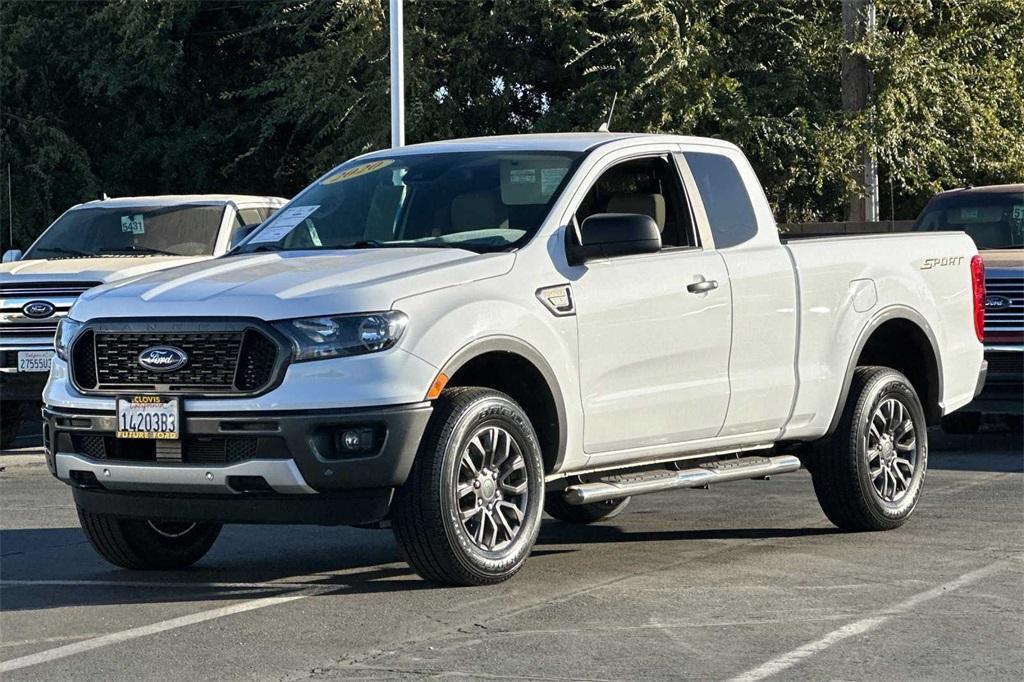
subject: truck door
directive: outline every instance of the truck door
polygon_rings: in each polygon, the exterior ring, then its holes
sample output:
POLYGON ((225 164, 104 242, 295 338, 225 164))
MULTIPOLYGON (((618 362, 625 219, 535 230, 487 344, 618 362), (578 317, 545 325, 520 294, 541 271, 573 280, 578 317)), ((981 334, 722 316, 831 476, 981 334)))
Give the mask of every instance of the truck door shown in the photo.
POLYGON ((729 399, 728 365, 731 330, 730 287, 724 262, 717 253, 702 250, 674 160, 665 155, 631 158, 609 166, 589 190, 574 216, 580 225, 586 217, 600 213, 638 213, 650 215, 662 230, 663 249, 656 253, 587 261, 573 282, 578 324, 580 385, 584 416, 584 449, 591 454, 715 437, 724 423, 729 399))

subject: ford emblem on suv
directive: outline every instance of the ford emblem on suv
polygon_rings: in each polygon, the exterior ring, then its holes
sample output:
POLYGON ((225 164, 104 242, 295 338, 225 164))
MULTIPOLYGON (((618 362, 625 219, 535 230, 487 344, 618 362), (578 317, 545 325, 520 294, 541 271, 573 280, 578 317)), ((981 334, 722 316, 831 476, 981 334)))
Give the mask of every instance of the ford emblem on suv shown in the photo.
POLYGON ((54 314, 55 310, 55 306, 47 301, 31 301, 22 306, 22 311, 25 316, 30 318, 37 319, 47 318, 54 314))
POLYGON ((138 364, 148 370, 155 372, 170 372, 184 367, 188 363, 189 357, 183 350, 169 346, 155 346, 143 350, 138 357, 138 364))
POLYGON ((1001 310, 1010 307, 1012 300, 1006 297, 997 295, 988 295, 985 300, 985 310, 1001 310))

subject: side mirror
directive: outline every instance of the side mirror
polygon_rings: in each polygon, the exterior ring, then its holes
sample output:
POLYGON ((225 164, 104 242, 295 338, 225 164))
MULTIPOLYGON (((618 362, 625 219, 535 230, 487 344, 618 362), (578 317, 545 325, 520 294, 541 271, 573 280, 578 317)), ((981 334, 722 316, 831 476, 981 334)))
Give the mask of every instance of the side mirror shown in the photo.
POLYGON ((23 252, 17 249, 12 249, 5 252, 2 257, 2 262, 4 263, 13 262, 21 259, 23 252))
POLYGON ((651 217, 643 214, 607 213, 593 215, 584 220, 580 228, 580 238, 582 243, 569 243, 569 259, 572 264, 579 264, 592 259, 658 252, 662 246, 660 229, 651 217))

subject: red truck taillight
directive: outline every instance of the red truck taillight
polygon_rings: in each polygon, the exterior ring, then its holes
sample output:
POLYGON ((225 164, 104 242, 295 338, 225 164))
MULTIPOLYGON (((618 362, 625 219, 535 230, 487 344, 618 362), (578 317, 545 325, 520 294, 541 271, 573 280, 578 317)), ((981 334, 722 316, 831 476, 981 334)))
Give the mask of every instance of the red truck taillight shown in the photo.
POLYGON ((985 294, 985 272, 983 260, 980 255, 974 255, 971 260, 970 265, 973 294, 973 316, 976 335, 979 341, 984 341, 985 294))

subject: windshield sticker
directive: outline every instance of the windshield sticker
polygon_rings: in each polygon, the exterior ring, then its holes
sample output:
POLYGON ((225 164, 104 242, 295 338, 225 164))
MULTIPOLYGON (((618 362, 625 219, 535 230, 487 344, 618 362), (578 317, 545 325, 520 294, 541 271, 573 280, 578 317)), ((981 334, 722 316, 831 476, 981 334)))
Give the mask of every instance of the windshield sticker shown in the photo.
POLYGON ((1020 205, 1014 205, 1012 212, 1012 218, 1014 222, 1020 223, 1024 223, 1024 204, 1020 205))
POLYGON ((145 232, 143 214, 121 216, 121 227, 123 233, 138 234, 144 234, 145 232))
POLYGON ((289 233, 293 228, 319 209, 320 205, 304 206, 292 207, 278 212, 265 227, 257 232, 248 242, 252 243, 277 242, 289 233))
POLYGON ((381 169, 390 165, 395 161, 392 159, 381 159, 358 165, 348 169, 339 172, 324 179, 321 184, 331 184, 352 179, 381 169))
POLYGON ((510 182, 513 184, 532 184, 536 182, 536 174, 535 169, 510 169, 510 182))
POLYGON ((541 193, 545 198, 549 198, 557 188, 568 171, 568 168, 543 168, 541 171, 541 193))

